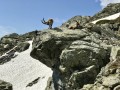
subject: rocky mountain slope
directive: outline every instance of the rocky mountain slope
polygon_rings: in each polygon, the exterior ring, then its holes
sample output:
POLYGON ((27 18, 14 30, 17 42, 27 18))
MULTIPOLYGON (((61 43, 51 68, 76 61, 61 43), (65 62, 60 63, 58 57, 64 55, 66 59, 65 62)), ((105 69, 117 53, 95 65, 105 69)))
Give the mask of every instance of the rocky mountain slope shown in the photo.
MULTIPOLYGON (((51 87, 51 83, 46 90, 57 90, 61 89, 66 90, 77 90, 81 88, 86 84, 93 84, 97 76, 100 72, 101 68, 105 66, 106 64, 110 62, 110 60, 111 50, 114 45, 120 45, 119 40, 111 29, 105 25, 100 25, 102 26, 97 25, 93 25, 90 30, 86 25, 86 28, 80 29, 71 30, 65 27, 62 27, 56 28, 53 30, 46 30, 40 33, 41 34, 37 36, 33 43, 33 49, 31 53, 31 56, 36 59, 43 63, 49 67, 53 69, 53 76, 51 82, 55 83, 54 84, 54 89, 51 87)), ((113 57, 112 55, 111 58, 113 57)))
POLYGON ((101 18, 115 14, 120 12, 120 3, 111 3, 106 6, 108 7, 106 7, 101 11, 94 15, 91 19, 93 21, 101 18))
POLYGON ((120 23, 120 12, 115 14, 114 14, 107 17, 106 17, 99 19, 98 19, 94 21, 92 21, 92 23, 97 24, 105 24, 106 23, 111 24, 116 23, 120 23))
POLYGON ((74 20, 80 21, 82 17, 82 20, 86 20, 87 16, 86 18, 81 16, 78 17, 74 17, 67 22, 62 25, 61 27, 55 28, 52 30, 45 30, 42 32, 34 39, 33 44, 33 49, 31 53, 31 56, 36 59, 53 69, 53 75, 51 79, 49 81, 46 90, 75 90, 119 90, 120 79, 119 74, 120 76, 119 69, 119 50, 120 46, 119 37, 120 26, 119 22, 99 24, 94 24, 87 22, 83 24, 81 24, 81 28, 75 29, 76 30, 68 29, 66 24, 70 24, 74 22, 74 20), (50 86, 53 85, 49 83, 53 82, 54 87, 50 86))
POLYGON ((46 74, 47 79, 45 79, 45 83, 47 83, 46 87, 45 89, 45 84, 43 84, 45 90, 119 90, 120 88, 120 21, 119 23, 120 19, 119 17, 117 17, 113 20, 106 21, 106 19, 100 21, 96 21, 98 22, 93 24, 91 20, 95 20, 102 17, 108 16, 114 14, 119 13, 120 5, 119 3, 115 4, 109 4, 105 9, 94 16, 93 17, 87 16, 76 16, 64 23, 59 27, 58 27, 51 29, 46 29, 42 31, 39 31, 37 35, 35 35, 35 32, 29 33, 26 34, 22 36, 15 34, 15 38, 9 38, 3 37, 1 41, 2 41, 1 45, 5 46, 6 44, 3 43, 5 40, 14 41, 13 39, 18 39, 16 44, 11 48, 13 48, 7 55, 11 55, 12 50, 13 51, 15 51, 12 55, 13 56, 6 56, 2 55, 0 58, 1 59, 0 72, 0 79, 3 80, 7 81, 13 84, 13 89, 17 90, 17 88, 22 87, 18 90, 43 90, 42 85, 42 80, 38 75, 37 73, 40 73, 42 75, 41 71, 40 71, 42 67, 36 64, 35 63, 35 67, 39 66, 37 70, 36 71, 31 69, 28 70, 29 66, 29 64, 27 68, 27 64, 22 64, 25 63, 30 63, 41 62, 47 66, 52 69, 53 73, 48 73, 49 75, 46 74), (67 27, 71 25, 71 26, 75 24, 75 21, 80 22, 80 28, 70 29, 67 27), (27 43, 26 45, 25 41, 27 40, 31 40, 32 39, 33 40, 32 44, 27 43), (21 52, 19 56, 14 57, 16 51, 21 52), (17 67, 18 69, 16 69, 13 71, 7 66, 12 67, 17 67), (7 75, 6 76, 6 71, 10 72, 11 78, 7 75), (22 82, 20 78, 19 75, 23 78, 23 76, 28 76, 22 80, 22 82), (29 71, 29 74, 20 74, 27 71, 29 71), (16 72, 21 72, 19 73, 16 76, 16 72), (13 77, 17 77, 17 81, 13 77), (18 67, 18 66, 22 66, 23 67, 19 68, 18 67), (25 45, 23 44, 18 44, 21 43, 25 43, 25 45), (13 47, 15 46, 16 46, 14 49, 13 47), (20 84, 17 83, 21 82, 20 84), (20 49, 23 48, 22 50, 20 49), (23 57, 23 62, 22 60, 23 57), (8 61, 6 60, 9 59, 8 61), (36 76, 38 77, 33 77, 36 76))
POLYGON ((68 25, 72 25, 73 24, 75 20, 79 22, 81 26, 83 26, 90 21, 91 17, 92 16, 75 16, 73 17, 61 25, 62 27, 66 27, 68 25))
POLYGON ((16 34, 18 33, 14 33, 7 35, 6 35, 2 37, 1 36, 0 45, 0 56, 11 49, 16 46, 18 46, 17 49, 17 51, 21 52, 27 49, 28 49, 29 44, 24 42, 27 40, 33 40, 31 39, 35 36, 36 32, 35 34, 36 31, 34 31, 21 35, 16 34))
POLYGON ((0 65, 0 78, 5 81, 12 83, 10 84, 8 84, 4 85, 3 83, 4 87, 4 88, 8 86, 9 89, 5 88, 7 89, 1 89, 2 85, 0 82, 0 90, 12 90, 12 88, 10 88, 10 85, 13 87, 13 90, 40 90, 38 89, 43 90, 45 90, 47 83, 48 78, 52 76, 52 70, 40 62, 34 59, 30 56, 30 53, 32 49, 32 41, 27 42, 30 43, 29 49, 28 49, 23 52, 19 53, 15 53, 16 57, 12 58, 11 59, 9 62, 5 63, 2 65, 0 65))

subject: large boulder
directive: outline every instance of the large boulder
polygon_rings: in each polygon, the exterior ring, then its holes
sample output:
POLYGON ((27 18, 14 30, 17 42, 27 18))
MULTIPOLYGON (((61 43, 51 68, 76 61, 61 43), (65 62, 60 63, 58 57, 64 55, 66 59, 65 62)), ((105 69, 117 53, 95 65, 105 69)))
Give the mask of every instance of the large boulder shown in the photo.
POLYGON ((82 38, 83 38, 88 35, 88 34, 83 31, 79 30, 74 30, 76 31, 70 30, 66 28, 64 31, 60 31, 60 32, 56 30, 50 30, 42 32, 41 33, 40 35, 36 37, 36 38, 33 42, 33 49, 31 53, 31 56, 39 60, 40 58, 41 62, 42 62, 47 65, 47 66, 52 67, 52 66, 55 62, 58 63, 60 61, 58 60, 60 55, 63 49, 67 47, 70 43, 71 44, 72 41, 81 39, 82 38), (58 61, 56 62, 56 58, 58 61))
POLYGON ((73 25, 74 27, 74 23, 75 21, 79 22, 80 26, 82 27, 87 23, 90 21, 91 17, 89 16, 75 16, 73 17, 66 22, 61 25, 61 27, 65 27, 73 25))
MULTIPOLYGON (((89 42, 77 40, 78 41, 73 41, 70 46, 66 49, 63 50, 60 57, 61 65, 64 69, 64 73, 66 74, 66 78, 68 78, 69 84, 69 86, 67 87, 74 88, 72 89, 82 87, 83 85, 89 83, 93 83, 93 82, 95 79, 98 73, 100 68, 105 65, 108 61, 104 61, 107 60, 107 54, 106 50, 101 47, 97 44, 93 42, 89 42)), ((63 72, 62 70, 61 72, 63 72)))
POLYGON ((104 67, 102 68, 100 72, 97 76, 95 80, 94 84, 90 84, 84 85, 82 89, 79 90, 119 90, 120 88, 120 46, 112 46, 110 58, 110 62, 104 67))
POLYGON ((102 68, 100 73, 98 74, 94 84, 88 85, 83 85, 85 86, 81 89, 79 90, 119 90, 120 86, 119 88, 120 80, 120 62, 118 58, 116 61, 112 61, 108 63, 105 67, 102 68))
POLYGON ((109 61, 110 51, 111 50, 106 47, 104 49, 104 45, 108 45, 106 43, 102 44, 103 43, 101 39, 100 41, 101 35, 101 34, 97 32, 89 30, 88 28, 71 30, 67 28, 63 27, 59 27, 52 30, 46 30, 42 32, 37 36, 35 38, 33 42, 33 50, 31 51, 31 55, 32 57, 37 59, 49 67, 53 70, 53 74, 51 82, 55 84, 53 86, 49 86, 50 88, 54 88, 56 90, 60 89, 71 90, 82 88, 83 85, 85 84, 89 84, 93 83, 97 75, 100 71, 101 67, 105 66, 109 61))

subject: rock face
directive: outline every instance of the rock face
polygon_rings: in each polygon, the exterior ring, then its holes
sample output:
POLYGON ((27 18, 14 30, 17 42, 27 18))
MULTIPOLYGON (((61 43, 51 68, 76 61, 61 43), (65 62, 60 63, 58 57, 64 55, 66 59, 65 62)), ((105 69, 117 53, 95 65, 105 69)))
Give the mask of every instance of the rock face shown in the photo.
MULTIPOLYGON (((18 52, 21 52, 27 50, 29 48, 30 44, 26 42, 22 42, 20 43, 16 46, 11 49, 12 50, 7 51, 4 55, 0 56, 0 65, 1 65, 11 60, 11 59, 16 57, 18 52)), ((9 45, 9 44, 8 43, 8 45, 9 45)))
MULTIPOLYGON (((75 16, 73 17, 66 22, 61 25, 62 27, 66 27, 73 24, 73 26, 75 21, 79 22, 80 26, 84 26, 84 25, 90 21, 91 17, 89 16, 75 16)), ((81 28, 82 28, 83 27, 81 27, 81 28)))
POLYGON ((97 76, 95 81, 94 84, 90 84, 84 85, 85 86, 81 89, 79 90, 119 90, 120 88, 120 46, 113 46, 111 50, 110 61, 106 66, 102 68, 100 72, 97 76))
POLYGON ((113 32, 103 25, 103 26, 94 25, 90 27, 92 28, 87 27, 80 29, 71 30, 65 27, 60 27, 56 29, 56 28, 53 30, 46 30, 40 33, 34 40, 33 45, 33 49, 31 53, 31 56, 39 60, 46 65, 51 68, 52 68, 53 72, 53 76, 49 84, 50 89, 47 88, 46 90, 56 90, 60 89, 67 90, 77 90, 83 87, 83 85, 88 84, 92 84, 96 78, 102 67, 104 67, 110 60, 110 55, 113 42, 114 43, 119 44, 115 42, 115 41, 119 40, 113 36, 115 36, 114 32, 113 32), (50 83, 54 83, 54 85, 52 84, 50 84, 50 83))
POLYGON ((98 74, 94 84, 88 85, 83 85, 85 86, 81 89, 79 90, 119 90, 120 88, 120 59, 118 56, 117 59, 110 62, 104 67, 102 68, 100 73, 98 74))
MULTIPOLYGON (((29 44, 24 41, 29 40, 33 39, 33 48, 30 54, 32 57, 38 60, 46 65, 52 69, 53 71, 52 77, 50 77, 48 81, 46 86, 46 90, 119 90, 120 88, 120 34, 120 24, 118 20, 113 23, 108 23, 108 21, 100 22, 96 24, 89 23, 91 22, 89 21, 94 20, 110 15, 120 12, 120 5, 119 3, 117 4, 110 4, 100 12, 92 17, 88 16, 76 16, 64 23, 59 27, 54 28, 51 30, 52 29, 47 29, 43 31, 41 31, 37 33, 35 31, 21 35, 13 34, 3 37, 1 41, 0 48, 1 51, 7 51, 16 45, 18 46, 14 49, 20 52, 24 51, 25 50, 29 47, 29 44), (69 28, 68 26, 76 24, 75 23, 75 21, 79 22, 81 27, 81 28, 76 29, 76 27, 74 30, 69 28)), ((10 55, 12 56, 8 56, 0 57, 0 63, 6 63, 3 61, 6 61, 10 59, 15 56, 14 55, 14 50, 7 53, 9 54, 6 55, 10 55)), ((26 87, 30 87, 38 82, 40 78, 38 77, 27 85, 26 87)))
POLYGON ((0 43, 0 56, 11 49, 16 45, 17 45, 18 40, 19 36, 18 34, 14 33, 13 34, 7 35, 5 35, 5 36, 1 38, 0 43))
POLYGON ((112 4, 108 4, 107 7, 106 7, 101 11, 94 15, 91 19, 92 21, 95 20, 102 18, 107 16, 112 15, 116 13, 119 13, 120 11, 120 3, 110 3, 112 4))
POLYGON ((12 87, 12 85, 10 83, 0 80, 0 90, 13 90, 12 87))
POLYGON ((72 18, 66 22, 60 27, 55 28, 52 30, 45 30, 38 35, 38 36, 34 38, 33 45, 33 49, 31 53, 31 56, 37 59, 49 67, 53 70, 53 73, 52 78, 49 79, 48 84, 46 88, 46 90, 114 90, 119 90, 120 86, 119 85, 119 57, 119 51, 120 45, 119 38, 119 30, 120 28, 119 19, 113 23, 104 23, 94 24, 90 23, 90 21, 120 12, 120 5, 119 3, 117 4, 110 4, 99 13, 92 17, 87 16, 85 17, 80 16, 76 16, 72 18), (74 21, 80 22, 81 28, 75 29, 76 30, 68 29, 70 24, 74 24, 74 21))
POLYGON ((29 48, 30 44, 26 42, 22 42, 18 43, 18 44, 16 48, 16 51, 21 52, 27 50, 29 48))
POLYGON ((13 48, 13 47, 18 46, 17 51, 21 52, 25 50, 29 47, 29 44, 24 42, 26 42, 26 41, 34 39, 32 38, 34 37, 38 34, 39 34, 40 31, 35 30, 35 31, 30 32, 22 35, 18 35, 17 33, 13 33, 8 35, 3 36, 0 41, 0 56, 4 54, 6 52, 13 48), (38 33, 35 32, 37 31, 38 33))
MULTIPOLYGON (((115 69, 111 71, 110 71, 108 67, 112 67, 114 66, 113 61, 117 60, 117 62, 120 62, 117 58, 119 55, 120 42, 119 41, 119 31, 120 25, 118 22, 110 23, 104 23, 94 24, 90 23, 90 20, 98 19, 99 18, 119 12, 120 7, 119 9, 120 4, 109 4, 104 10, 97 14, 93 17, 92 18, 88 16, 83 17, 81 16, 76 16, 72 18, 66 22, 62 24, 62 26, 55 28, 52 30, 47 29, 39 33, 39 35, 34 38, 33 45, 33 49, 31 52, 31 56, 36 59, 43 63, 49 67, 53 70, 53 74, 51 78, 49 79, 48 84, 46 88, 46 90, 80 90, 78 89, 85 90, 111 90, 114 88, 115 90, 119 89, 120 86, 118 85, 119 81, 119 75, 116 73, 120 71, 115 69), (81 27, 82 28, 74 29, 68 29, 69 27, 68 26, 75 23, 73 22, 76 21, 80 23, 81 27), (119 8, 113 12, 108 9, 112 9, 113 10, 117 7, 119 8), (113 73, 115 73, 113 77, 109 72, 108 74, 109 71, 113 73), (107 74, 107 75, 109 77, 103 76, 107 74), (111 82, 109 81, 112 80, 111 82)), ((118 69, 119 63, 117 66, 118 69)))

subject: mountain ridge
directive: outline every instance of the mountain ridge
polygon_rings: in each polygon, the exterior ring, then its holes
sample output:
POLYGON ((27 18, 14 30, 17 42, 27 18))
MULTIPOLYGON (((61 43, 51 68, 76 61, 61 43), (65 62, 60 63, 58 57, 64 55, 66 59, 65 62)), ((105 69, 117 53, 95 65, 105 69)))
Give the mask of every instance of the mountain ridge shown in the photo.
MULTIPOLYGON (((14 48, 15 52, 18 51, 22 54, 22 53, 27 52, 29 46, 31 47, 28 43, 25 43, 26 41, 33 40, 32 45, 32 49, 32 50, 28 52, 30 53, 31 57, 40 62, 41 62, 47 66, 52 69, 53 73, 47 82, 46 89, 44 90, 119 90, 120 86, 119 87, 120 79, 120 61, 119 63, 120 57, 120 23, 116 22, 112 23, 105 22, 107 23, 101 23, 95 24, 91 23, 91 19, 92 21, 94 20, 104 16, 104 17, 109 14, 116 14, 117 10, 113 12, 107 12, 108 9, 116 7, 120 7, 120 5, 118 4, 110 4, 97 15, 93 16, 94 17, 86 16, 77 16, 73 17, 64 23, 59 27, 57 27, 50 29, 45 29, 42 31, 38 31, 36 36, 35 31, 27 33, 23 35, 14 34, 8 35, 3 37, 1 41, 2 49, 3 47, 9 49, 11 49, 15 45, 19 48, 14 48), (79 22, 80 22, 80 27, 76 27, 75 29, 71 29, 66 25, 71 25, 71 26, 75 24, 75 20, 79 22), (13 46, 10 48, 7 45, 11 44, 11 42, 13 46), (106 12, 105 14, 102 12, 106 12)), ((5 56, 2 56, 1 63, 1 67, 8 64, 9 62, 11 63, 15 63, 15 59, 19 57, 19 55, 15 57, 13 57, 15 55, 14 52, 12 57, 7 56, 10 59, 4 63, 3 64, 2 60, 7 60, 5 56), (13 60, 14 62, 10 61, 13 60)), ((39 84, 40 80, 38 79, 41 79, 37 76, 32 80, 28 80, 31 82, 28 82, 26 86, 29 87, 29 86, 33 87, 39 84)), ((0 79, 2 79, 2 73, 0 73, 1 76, 0 79)), ((26 55, 26 61, 28 56, 30 55, 26 55)), ((9 73, 6 73, 6 76, 9 75, 9 73)), ((5 53, 4 51, 1 55, 5 53)), ((18 79, 20 78, 17 75, 18 79)), ((24 61, 24 56, 23 59, 24 61)))
POLYGON ((92 16, 91 21, 95 20, 109 16, 120 12, 120 3, 111 3, 109 4, 99 12, 96 14, 92 16))

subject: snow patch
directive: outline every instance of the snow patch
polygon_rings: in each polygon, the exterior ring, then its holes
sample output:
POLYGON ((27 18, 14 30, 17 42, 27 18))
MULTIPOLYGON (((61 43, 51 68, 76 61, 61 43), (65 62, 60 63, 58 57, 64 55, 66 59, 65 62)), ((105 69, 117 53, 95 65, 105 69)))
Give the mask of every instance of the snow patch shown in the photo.
POLYGON ((113 15, 111 15, 107 17, 103 18, 93 21, 92 22, 93 24, 97 24, 95 23, 101 20, 113 20, 119 17, 120 16, 120 12, 118 13, 117 13, 113 15))
POLYGON ((26 50, 26 51, 19 53, 17 53, 18 56, 14 58, 10 61, 2 65, 0 65, 0 79, 11 83, 13 86, 13 90, 45 90, 46 85, 47 87, 47 82, 48 78, 52 76, 52 70, 48 67, 40 62, 40 61, 33 59, 30 55, 30 53, 32 49, 32 41, 29 41, 30 45, 29 49, 26 50), (26 87, 29 83, 33 81, 37 78, 40 77, 41 77, 41 79, 35 84, 30 87, 26 87), (42 78, 43 76, 45 78, 42 78))

